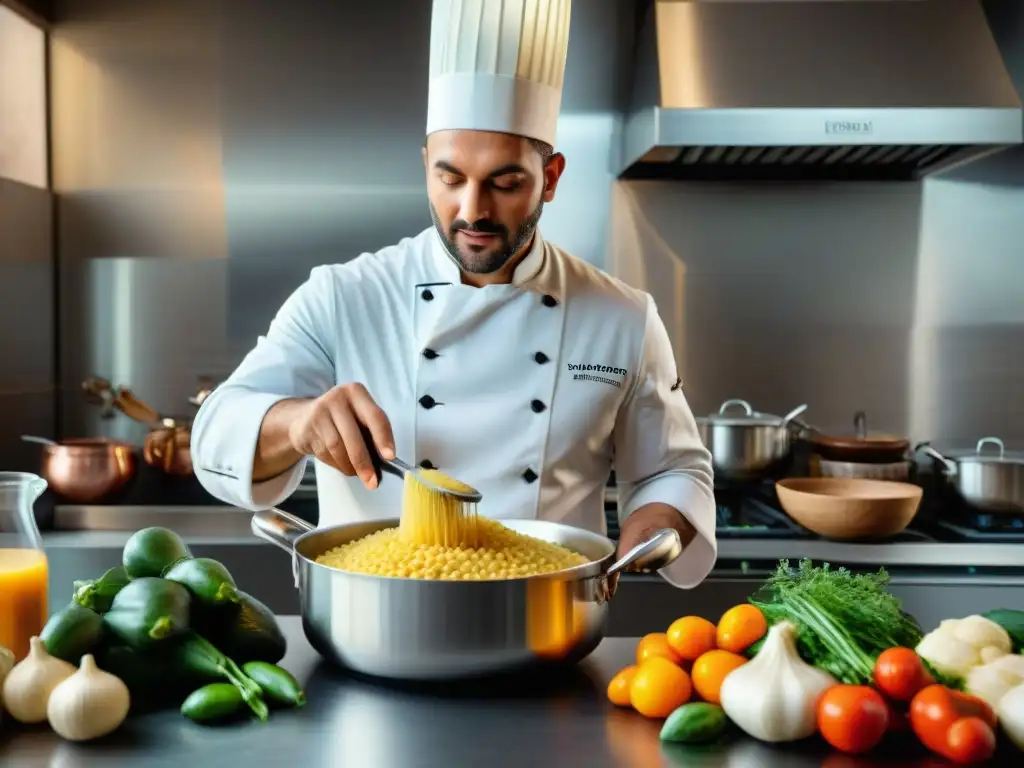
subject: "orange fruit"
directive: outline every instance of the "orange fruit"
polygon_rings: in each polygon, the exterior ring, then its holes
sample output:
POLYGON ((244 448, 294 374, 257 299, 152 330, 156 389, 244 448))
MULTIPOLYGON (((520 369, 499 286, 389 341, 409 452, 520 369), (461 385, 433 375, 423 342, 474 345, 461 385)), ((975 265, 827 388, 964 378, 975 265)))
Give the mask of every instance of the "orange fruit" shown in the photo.
POLYGON ((756 606, 748 604, 742 604, 729 609, 721 618, 718 625, 716 642, 719 649, 739 653, 743 652, 759 640, 767 633, 768 627, 767 621, 761 612, 756 606))
POLYGON ((688 616, 676 620, 670 626, 667 633, 667 640, 670 646, 678 655, 682 659, 692 662, 705 653, 716 648, 716 626, 708 620, 698 616, 688 616))
POLYGON ((607 691, 607 696, 610 702, 616 706, 627 707, 631 705, 630 694, 631 686, 637 670, 637 666, 627 666, 621 670, 613 677, 608 686, 607 691))
POLYGON ((727 675, 749 661, 744 657, 728 651, 716 649, 705 653, 694 662, 691 673, 693 687, 704 701, 720 705, 720 692, 722 684, 727 675))
POLYGON ((636 654, 636 661, 638 665, 651 658, 658 657, 663 658, 675 664, 679 664, 681 660, 679 656, 669 644, 666 633, 650 633, 641 638, 638 644, 636 654))
POLYGON ((692 690, 690 678, 682 668, 662 657, 654 657, 641 664, 635 673, 630 690, 630 702, 635 710, 646 717, 655 718, 665 718, 676 709, 689 700, 692 690))

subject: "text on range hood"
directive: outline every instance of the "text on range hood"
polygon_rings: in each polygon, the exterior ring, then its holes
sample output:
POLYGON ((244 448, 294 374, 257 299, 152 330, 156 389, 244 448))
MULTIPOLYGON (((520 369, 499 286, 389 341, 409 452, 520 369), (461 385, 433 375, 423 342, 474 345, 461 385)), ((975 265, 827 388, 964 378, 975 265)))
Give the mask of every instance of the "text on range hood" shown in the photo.
POLYGON ((626 119, 620 176, 624 178, 835 178, 916 179, 1021 143, 1024 135, 1021 103, 978 0, 916 0, 780 1, 691 2, 687 0, 654 0, 639 33, 630 110, 626 119))

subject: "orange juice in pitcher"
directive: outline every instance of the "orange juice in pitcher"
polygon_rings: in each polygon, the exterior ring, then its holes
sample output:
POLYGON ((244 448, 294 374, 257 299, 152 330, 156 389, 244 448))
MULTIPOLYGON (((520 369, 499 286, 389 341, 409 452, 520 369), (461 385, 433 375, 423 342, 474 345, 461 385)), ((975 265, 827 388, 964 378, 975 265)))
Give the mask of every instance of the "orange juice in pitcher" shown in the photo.
POLYGON ((12 651, 18 662, 28 654, 30 638, 41 633, 48 616, 48 564, 34 516, 34 503, 47 487, 45 480, 29 473, 0 472, 0 645, 12 651))

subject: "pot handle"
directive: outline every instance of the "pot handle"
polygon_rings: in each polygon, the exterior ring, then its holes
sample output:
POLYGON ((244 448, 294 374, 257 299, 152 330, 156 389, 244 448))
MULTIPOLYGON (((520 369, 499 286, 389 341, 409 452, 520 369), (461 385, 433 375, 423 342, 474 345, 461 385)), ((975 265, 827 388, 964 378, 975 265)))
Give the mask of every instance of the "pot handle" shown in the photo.
POLYGON ((300 535, 315 529, 312 525, 300 518, 275 508, 254 512, 251 522, 251 530, 254 535, 277 546, 291 555, 294 551, 294 542, 300 535))
POLYGON ((681 540, 677 531, 669 527, 658 531, 647 540, 637 545, 609 567, 605 574, 609 578, 635 563, 641 567, 653 570, 660 570, 673 562, 682 552, 681 540))
POLYGON ((914 447, 914 454, 923 452, 933 459, 943 464, 949 474, 955 474, 957 470, 957 466, 955 462, 944 456, 932 447, 929 442, 923 442, 914 447))
POLYGON ((724 415, 729 408, 735 406, 742 406, 744 409, 747 416, 753 416, 753 410, 751 406, 747 401, 740 399, 729 399, 722 403, 719 410, 719 415, 724 415))
POLYGON ((997 437, 990 436, 981 438, 976 445, 976 453, 981 456, 984 445, 994 445, 998 447, 1000 459, 1004 458, 1005 452, 1005 446, 1003 441, 997 437))

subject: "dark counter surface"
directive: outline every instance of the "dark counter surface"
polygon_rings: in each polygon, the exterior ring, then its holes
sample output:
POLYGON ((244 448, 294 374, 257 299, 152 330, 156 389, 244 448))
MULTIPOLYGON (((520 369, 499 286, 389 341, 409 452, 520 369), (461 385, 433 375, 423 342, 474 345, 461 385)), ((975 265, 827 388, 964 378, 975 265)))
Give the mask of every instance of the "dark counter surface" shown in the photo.
POLYGON ((0 726, 0 763, 6 768, 117 768, 176 768, 337 767, 382 768, 571 767, 604 768, 715 767, 752 768, 821 766, 850 768, 879 765, 942 766, 911 743, 894 744, 871 758, 851 758, 830 752, 822 743, 774 749, 741 737, 721 746, 695 748, 659 743, 660 722, 650 721, 632 711, 615 709, 605 698, 606 683, 616 671, 633 660, 636 639, 607 639, 590 658, 557 678, 535 679, 520 676, 513 682, 486 682, 441 688, 426 686, 411 688, 365 681, 346 676, 320 659, 305 640, 298 617, 282 618, 290 649, 282 664, 305 685, 309 702, 303 709, 274 711, 267 723, 250 722, 216 727, 195 725, 175 711, 132 716, 115 735, 82 745, 65 742, 44 726, 31 730, 14 725, 8 717, 0 726))

